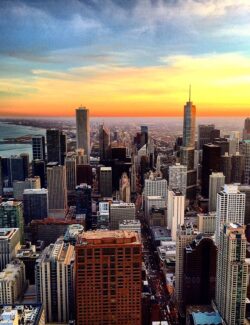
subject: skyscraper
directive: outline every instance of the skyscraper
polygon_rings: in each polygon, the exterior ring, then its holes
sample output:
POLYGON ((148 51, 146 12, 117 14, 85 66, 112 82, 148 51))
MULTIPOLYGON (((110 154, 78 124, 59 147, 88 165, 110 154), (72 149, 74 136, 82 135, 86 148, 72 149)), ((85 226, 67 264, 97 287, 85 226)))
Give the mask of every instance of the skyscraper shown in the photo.
POLYGON ((203 147, 202 169, 202 195, 207 198, 209 194, 209 175, 213 172, 219 172, 221 167, 220 164, 220 159, 221 153, 220 148, 218 145, 210 144, 205 144, 203 147))
POLYGON ((196 108, 191 101, 191 90, 190 88, 189 100, 184 107, 184 114, 183 133, 183 146, 186 147, 195 147, 195 133, 196 113, 196 108))
POLYGON ((47 145, 47 161, 50 162, 56 162, 61 165, 64 165, 64 161, 66 154, 67 150, 66 135, 61 131, 57 129, 49 129, 46 131, 47 145))
POLYGON ((198 125, 198 149, 201 150, 203 149, 203 145, 209 143, 211 143, 213 139, 212 138, 212 131, 216 129, 215 128, 214 124, 202 124, 198 125))
POLYGON ((192 226, 183 225, 178 227, 176 241, 176 256, 175 277, 175 297, 177 302, 180 309, 181 311, 184 300, 183 289, 184 264, 184 250, 186 246, 194 240, 197 235, 197 232, 195 232, 192 226))
POLYGON ((45 161, 43 160, 33 160, 32 163, 32 175, 33 177, 38 176, 40 177, 41 184, 41 188, 45 188, 46 182, 46 172, 45 161))
POLYGON ((37 260, 35 270, 37 298, 38 302, 42 302, 45 309, 45 313, 46 323, 68 323, 69 319, 73 319, 75 302, 74 304, 74 261, 75 255, 74 250, 74 246, 68 243, 64 243, 63 238, 59 238, 54 245, 53 243, 45 249, 42 254, 37 260))
POLYGON ((248 266, 245 261, 246 255, 246 246, 245 227, 234 223, 230 223, 228 224, 224 224, 220 231, 220 243, 218 249, 216 291, 216 302, 219 312, 226 322, 227 324, 234 325, 244 325, 246 303, 247 281, 248 266))
POLYGON ((112 168, 110 167, 100 167, 99 172, 99 190, 102 197, 112 197, 112 168))
POLYGON ((76 192, 76 213, 77 215, 81 215, 83 216, 86 223, 86 228, 87 230, 91 229, 92 225, 92 201, 91 196, 92 190, 91 186, 90 186, 85 183, 78 185, 75 190, 76 192))
POLYGON ((244 224, 245 210, 245 193, 239 192, 238 186, 234 185, 224 185, 224 189, 217 194, 217 207, 216 212, 217 210, 216 229, 216 243, 219 244, 219 235, 222 228, 225 223, 237 223, 241 225, 244 224))
POLYGON ((47 167, 47 184, 49 203, 49 209, 66 209, 67 205, 67 195, 66 174, 66 170, 65 166, 61 166, 53 165, 55 166, 47 167))
POLYGON ((244 184, 246 184, 250 185, 250 138, 249 140, 245 140, 242 145, 242 147, 245 159, 244 174, 244 184))
POLYGON ((249 117, 245 119, 243 133, 243 140, 250 140, 250 117, 249 117))
POLYGON ((105 124, 101 124, 99 128, 99 143, 100 159, 101 161, 104 160, 108 159, 108 153, 110 142, 110 133, 108 129, 103 125, 105 124))
POLYGON ((225 154, 221 156, 221 170, 223 173, 225 177, 225 184, 230 184, 231 182, 232 164, 232 158, 227 151, 225 154))
POLYGON ((236 183, 243 183, 244 181, 245 160, 245 156, 241 154, 238 153, 240 152, 236 152, 236 154, 232 156, 232 167, 231 178, 231 182, 236 183))
POLYGON ((135 220, 135 204, 133 203, 127 203, 121 202, 119 203, 115 202, 110 205, 110 228, 111 230, 115 230, 119 229, 119 224, 125 220, 135 220))
POLYGON ((33 160, 39 159, 41 160, 45 160, 45 137, 41 135, 37 135, 32 137, 32 146, 33 160))
POLYGON ((16 257, 17 252, 20 247, 20 232, 19 228, 10 228, 6 227, 4 228, 0 228, 0 273, 2 270, 12 259, 16 257))
POLYGON ((222 172, 221 174, 220 172, 216 173, 212 172, 212 173, 209 177, 209 211, 211 212, 216 211, 217 199, 217 193, 219 193, 222 189, 223 186, 224 188, 225 181, 225 177, 222 172))
POLYGON ((87 156, 89 160, 90 152, 90 132, 89 115, 89 111, 87 108, 83 107, 79 107, 76 111, 76 131, 77 145, 77 149, 84 149, 84 154, 87 155, 87 156))
POLYGON ((81 234, 76 245, 76 289, 77 311, 77 324, 98 324, 107 325, 112 324, 133 325, 141 325, 141 267, 142 259, 141 244, 137 233, 124 231, 92 231, 81 234))
POLYGON ((67 190, 70 191, 75 190, 76 184, 76 159, 74 158, 66 158, 65 160, 66 172, 66 176, 67 190))
POLYGON ((185 195, 186 194, 187 184, 187 166, 182 165, 178 163, 174 164, 176 165, 170 166, 169 167, 169 188, 170 190, 177 189, 185 195))
POLYGON ((43 219, 47 217, 48 217, 48 193, 47 189, 26 189, 23 194, 24 214, 25 225, 26 224, 27 224, 33 220, 38 219, 43 219))
POLYGON ((186 305, 209 305, 215 297, 216 268, 216 262, 217 248, 212 238, 203 234, 198 234, 196 238, 192 242, 188 243, 184 250, 184 271, 183 283, 184 303, 186 305))
POLYGON ((177 190, 174 190, 170 191, 169 189, 168 194, 168 228, 171 229, 171 234, 172 240, 176 241, 176 234, 178 226, 184 224, 184 219, 185 201, 185 197, 181 192, 177 190))
POLYGON ((23 162, 23 171, 24 179, 29 177, 29 154, 27 153, 21 153, 20 156, 22 158, 23 162))

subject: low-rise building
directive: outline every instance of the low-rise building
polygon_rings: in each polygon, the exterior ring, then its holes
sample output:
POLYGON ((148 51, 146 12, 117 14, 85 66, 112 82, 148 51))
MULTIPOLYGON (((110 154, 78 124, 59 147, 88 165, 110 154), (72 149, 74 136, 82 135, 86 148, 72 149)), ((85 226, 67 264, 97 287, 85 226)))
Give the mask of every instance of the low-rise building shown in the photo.
POLYGON ((25 304, 11 305, 13 304, 7 305, 8 304, 4 305, 0 305, 0 325, 15 325, 19 324, 26 325, 45 325, 44 312, 42 304, 25 304))

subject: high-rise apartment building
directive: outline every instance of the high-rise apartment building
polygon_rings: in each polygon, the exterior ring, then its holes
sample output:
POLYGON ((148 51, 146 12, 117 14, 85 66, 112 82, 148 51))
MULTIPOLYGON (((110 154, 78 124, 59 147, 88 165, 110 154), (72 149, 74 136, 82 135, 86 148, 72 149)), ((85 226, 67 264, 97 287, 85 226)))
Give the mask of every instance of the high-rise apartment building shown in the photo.
POLYGON ((29 224, 32 220, 41 219, 48 217, 48 190, 46 189, 25 189, 24 192, 23 196, 24 216, 25 224, 29 224))
POLYGON ((220 244, 218 248, 216 290, 216 297, 215 301, 221 315, 227 324, 234 325, 242 325, 244 324, 246 305, 247 281, 248 267, 245 261, 246 255, 246 246, 245 227, 234 223, 230 223, 228 224, 224 224, 220 231, 220 244))
POLYGON ((14 257, 15 259, 17 251, 20 247, 20 233, 19 228, 0 228, 0 272, 14 257))
POLYGON ((194 169, 194 161, 195 151, 194 147, 186 147, 182 146, 180 149, 180 161, 182 165, 186 166, 188 171, 194 169))
POLYGON ((104 160, 108 159, 108 152, 110 144, 110 133, 108 129, 102 123, 99 128, 99 145, 100 159, 101 161, 104 160))
POLYGON ((26 282, 25 271, 25 266, 23 262, 17 259, 16 259, 7 264, 6 267, 0 273, 0 305, 5 304, 14 304, 19 297, 23 294, 23 291, 25 287, 26 282))
POLYGON ((141 267, 142 259, 141 244, 137 233, 125 231, 93 231, 86 232, 79 236, 76 246, 76 278, 77 324, 86 325, 93 324, 112 325, 110 324, 137 325, 141 325, 141 267))
POLYGON ((119 224, 125 220, 135 220, 135 204, 133 203, 126 203, 122 202, 116 203, 115 202, 110 205, 110 228, 111 230, 115 230, 119 229, 119 224))
POLYGON ((112 167, 100 167, 99 174, 99 190, 102 197, 112 197, 112 167))
POLYGON ((222 228, 225 223, 231 223, 229 222, 236 223, 242 225, 244 224, 245 210, 245 200, 246 194, 239 191, 238 186, 234 185, 225 185, 223 190, 217 194, 217 205, 216 212, 217 210, 216 235, 216 243, 219 244, 219 238, 220 232, 222 228))
POLYGON ((67 148, 66 135, 61 131, 57 129, 49 129, 46 131, 47 147, 47 161, 50 162, 56 162, 61 165, 64 165, 64 160, 67 152, 67 148))
POLYGON ((67 191, 71 191, 75 190, 76 185, 76 159, 74 158, 68 158, 68 156, 65 160, 66 174, 67 191))
POLYGON ((47 167, 47 185, 48 193, 49 205, 49 209, 66 209, 67 205, 67 193, 66 174, 66 170, 65 166, 61 166, 53 165, 55 166, 47 167))
POLYGON ((63 238, 59 238, 54 245, 53 243, 45 249, 36 262, 35 273, 37 296, 38 302, 42 302, 44 306, 46 323, 68 323, 70 319, 73 319, 75 302, 74 295, 74 261, 75 255, 74 250, 74 246, 68 243, 64 243, 63 238))
POLYGON ((44 160, 46 159, 45 152, 45 137, 41 135, 37 135, 32 137, 32 148, 33 160, 39 159, 40 160, 44 160))
POLYGON ((177 231, 176 244, 176 256, 175 277, 175 297, 178 304, 180 311, 182 307, 184 300, 183 288, 184 266, 184 250, 186 246, 194 240, 197 235, 197 233, 193 228, 191 225, 183 225, 178 227, 177 231))
POLYGON ((13 201, 9 200, 11 201, 2 202, 0 205, 0 228, 19 228, 21 238, 23 235, 24 222, 23 215, 23 206, 22 202, 17 201, 13 201))
POLYGON ((243 133, 243 140, 250 140, 250 117, 249 117, 245 119, 243 133))
POLYGON ((84 149, 84 154, 87 155, 89 161, 90 151, 90 128, 89 115, 89 111, 88 109, 84 107, 79 107, 81 108, 76 109, 76 131, 77 145, 77 149, 84 149))
POLYGON ((149 196, 161 196, 166 199, 167 197, 167 180, 160 177, 156 176, 151 172, 148 179, 145 179, 145 184, 143 193, 144 197, 149 196))
POLYGON ((170 166, 169 167, 169 189, 171 190, 176 189, 183 193, 184 195, 186 194, 187 184, 187 166, 182 165, 178 163, 174 164, 176 165, 170 166))
POLYGON ((171 236, 173 241, 177 240, 176 239, 176 234, 178 226, 183 225, 184 223, 185 200, 185 197, 180 191, 176 190, 169 190, 168 193, 168 211, 167 209, 168 217, 168 228, 171 229, 171 236))
POLYGON ((212 173, 209 177, 209 212, 216 211, 217 199, 217 193, 219 193, 222 189, 223 186, 224 188, 225 180, 225 176, 220 172, 214 173, 216 172, 212 172, 212 173))
POLYGON ((213 172, 219 172, 221 167, 220 164, 221 151, 220 146, 212 144, 205 144, 203 147, 202 168, 202 178, 201 176, 202 184, 202 195, 207 198, 208 198, 209 192, 209 175, 213 172))
POLYGON ((195 133, 196 113, 196 108, 191 101, 189 97, 189 100, 184 107, 184 114, 183 133, 183 146, 186 147, 195 147, 195 133))

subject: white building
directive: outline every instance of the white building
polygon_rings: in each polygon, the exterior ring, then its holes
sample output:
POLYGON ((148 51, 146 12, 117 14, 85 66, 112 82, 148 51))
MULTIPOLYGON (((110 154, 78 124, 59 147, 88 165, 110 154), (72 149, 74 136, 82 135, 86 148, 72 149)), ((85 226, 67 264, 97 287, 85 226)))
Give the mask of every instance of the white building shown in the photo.
POLYGON ((20 233, 19 228, 0 228, 0 272, 14 257, 15 259, 17 251, 20 247, 20 233))
POLYGON ((145 179, 145 184, 143 192, 144 197, 149 196, 159 196, 163 197, 166 201, 167 197, 167 190, 168 192, 167 184, 167 180, 156 176, 151 172, 148 179, 145 179))
POLYGON ((0 305, 3 304, 14 304, 14 303, 20 296, 23 292, 26 283, 25 270, 25 266, 23 262, 17 259, 6 265, 5 270, 4 268, 2 272, 0 272, 0 305))
POLYGON ((246 194, 240 192, 237 185, 233 185, 224 185, 224 189, 217 194, 217 206, 216 213, 217 211, 216 226, 216 243, 219 244, 219 237, 222 226, 226 223, 233 222, 233 223, 244 224, 245 206, 245 200, 246 194))
POLYGON ((36 176, 32 178, 26 178, 25 181, 14 181, 13 184, 13 195, 15 200, 23 200, 23 194, 25 189, 40 189, 41 187, 40 177, 38 176, 36 176))
POLYGON ((173 241, 177 240, 176 239, 177 226, 184 224, 184 220, 185 202, 185 197, 180 191, 176 190, 173 190, 168 192, 168 228, 171 229, 171 236, 173 241))
POLYGON ((242 325, 244 324, 246 304, 247 280, 248 267, 245 261, 246 255, 246 246, 245 227, 238 224, 230 223, 228 224, 224 224, 220 234, 220 245, 218 249, 217 262, 216 296, 216 304, 221 315, 228 325, 242 325))
POLYGON ((220 172, 212 172, 212 173, 209 177, 209 212, 216 211, 217 199, 217 195, 222 189, 225 183, 225 176, 220 172))

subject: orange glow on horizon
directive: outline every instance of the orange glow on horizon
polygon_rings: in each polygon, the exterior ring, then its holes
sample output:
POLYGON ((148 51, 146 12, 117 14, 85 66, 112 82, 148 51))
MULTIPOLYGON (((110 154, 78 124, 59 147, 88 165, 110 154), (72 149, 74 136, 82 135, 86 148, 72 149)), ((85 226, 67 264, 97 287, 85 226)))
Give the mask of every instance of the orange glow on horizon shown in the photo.
POLYGON ((184 103, 188 100, 188 84, 192 82, 192 99, 197 109, 197 116, 249 116, 250 100, 250 58, 239 54, 224 54, 197 57, 187 56, 166 57, 164 65, 151 67, 111 67, 99 66, 74 68, 66 72, 58 72, 38 70, 33 71, 35 78, 30 80, 12 79, 0 79, 0 87, 5 93, 9 92, 9 96, 0 97, 0 116, 74 116, 76 108, 82 105, 90 109, 90 116, 96 117, 126 116, 130 117, 171 116, 182 116, 184 103))

